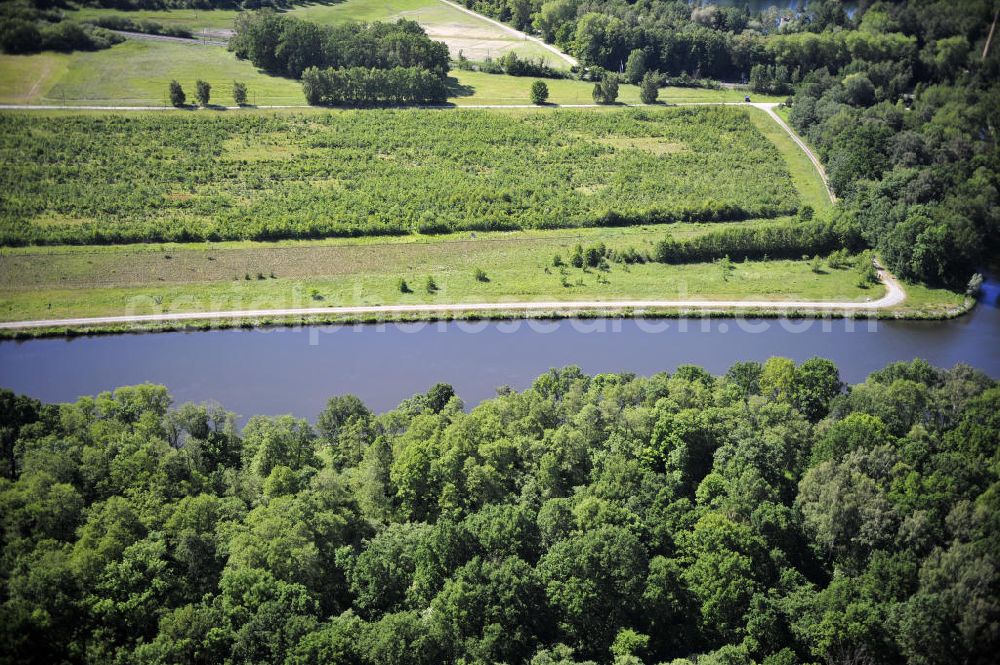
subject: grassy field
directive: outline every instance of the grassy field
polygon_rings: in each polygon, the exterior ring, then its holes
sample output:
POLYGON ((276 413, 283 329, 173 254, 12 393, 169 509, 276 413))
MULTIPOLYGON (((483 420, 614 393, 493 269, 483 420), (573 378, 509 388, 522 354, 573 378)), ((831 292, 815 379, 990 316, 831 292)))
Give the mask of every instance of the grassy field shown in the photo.
POLYGON ((13 193, 0 204, 0 229, 4 243, 107 243, 136 241, 305 238, 333 236, 405 234, 418 230, 483 230, 623 225, 672 221, 719 221, 778 216, 795 212, 801 202, 779 151, 758 132, 745 109, 730 107, 653 108, 595 113, 587 111, 351 111, 263 114, 120 113, 19 113, 0 115, 0 189, 13 193))
MULTIPOLYGON (((306 105, 299 81, 267 75, 246 61, 240 61, 223 47, 160 41, 129 40, 103 51, 63 53, 48 52, 30 55, 0 55, 0 104, 121 105, 163 106, 167 104, 167 84, 175 78, 192 93, 195 80, 200 78, 212 84, 214 100, 221 104, 232 104, 231 87, 234 80, 246 82, 252 105, 306 105)), ((458 105, 529 104, 529 91, 533 79, 456 70, 451 73, 453 81, 450 102, 458 105)), ((669 103, 741 101, 742 91, 725 89, 663 88, 660 100, 669 103)), ((593 84, 583 81, 562 79, 547 81, 552 104, 590 104, 593 84)), ((639 102, 637 86, 621 85, 619 102, 629 104, 639 102)))
POLYGON ((553 256, 558 253, 566 263, 574 245, 604 243, 609 248, 647 247, 674 229, 652 228, 626 230, 594 229, 571 235, 545 233, 460 240, 379 243, 367 242, 197 245, 60 251, 53 248, 5 250, 0 266, 0 320, 238 309, 412 303, 441 303, 651 298, 863 300, 882 296, 882 287, 860 289, 855 270, 827 270, 816 274, 805 261, 739 262, 727 270, 720 264, 663 265, 610 263, 606 270, 553 266, 553 256), (425 287, 429 275, 440 289, 430 294, 425 287), (401 293, 398 280, 405 280, 413 293, 401 293), (475 269, 483 269, 488 281, 476 280, 475 269))
POLYGON ((319 240, 286 240, 273 242, 227 241, 212 243, 167 243, 118 245, 0 247, 0 290, 45 287, 87 288, 151 284, 223 281, 261 274, 295 279, 352 274, 379 262, 406 262, 409 256, 428 257, 440 255, 449 260, 462 250, 478 257, 472 263, 497 260, 491 252, 500 252, 507 261, 510 253, 527 253, 547 266, 558 253, 568 262, 568 251, 577 244, 590 245, 600 242, 615 250, 634 248, 643 253, 651 252, 656 242, 666 237, 685 240, 727 228, 795 224, 796 219, 752 220, 743 222, 697 223, 569 230, 563 229, 537 229, 508 232, 467 232, 429 236, 416 234, 394 237, 331 238, 319 240))
POLYGON ((65 11, 66 17, 73 20, 84 21, 110 16, 119 16, 129 18, 134 21, 147 20, 154 21, 164 26, 185 28, 198 35, 203 33, 223 35, 228 34, 239 11, 218 9, 213 10, 195 9, 141 10, 126 11, 92 7, 81 7, 65 11))
MULTIPOLYGON (((728 271, 719 263, 680 265, 609 263, 607 271, 553 266, 555 254, 566 263, 574 246, 603 244, 610 249, 650 251, 655 242, 669 235, 679 240, 711 232, 724 224, 681 224, 609 229, 551 230, 431 237, 337 239, 267 243, 242 242, 84 247, 33 247, 0 249, 0 320, 196 311, 422 303, 644 299, 683 299, 868 300, 883 296, 884 287, 858 288, 855 269, 832 269, 825 262, 818 274, 807 261, 736 262, 728 271), (430 275, 440 290, 430 294, 425 287, 430 275), (400 278, 414 291, 405 295, 399 289, 400 278), (476 268, 484 270, 489 282, 475 279, 476 268)), ((907 284, 908 300, 894 310, 900 315, 940 315, 962 306, 962 295, 907 284)), ((772 224, 777 222, 749 221, 742 225, 772 224)))
POLYGON ((305 101, 299 81, 263 74, 247 61, 241 61, 221 47, 183 44, 174 42, 128 40, 123 43, 101 51, 60 54, 49 52, 32 55, 0 55, 0 103, 120 106, 168 106, 168 83, 174 79, 179 80, 193 98, 195 80, 202 79, 213 85, 213 102, 232 105, 232 82, 238 80, 247 83, 251 103, 304 105, 305 101))

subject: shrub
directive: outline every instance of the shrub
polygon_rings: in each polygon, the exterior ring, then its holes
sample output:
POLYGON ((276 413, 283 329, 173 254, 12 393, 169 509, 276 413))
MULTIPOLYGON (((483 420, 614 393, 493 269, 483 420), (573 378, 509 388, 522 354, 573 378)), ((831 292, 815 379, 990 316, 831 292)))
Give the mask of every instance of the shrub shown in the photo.
POLYGON ((601 104, 605 103, 604 92, 600 82, 596 82, 594 86, 592 92, 592 96, 594 103, 601 104))
POLYGON ((210 101, 211 85, 203 80, 198 80, 196 83, 196 98, 201 106, 208 106, 210 101))
POLYGON ((476 281, 483 282, 488 282, 490 281, 485 271, 480 268, 476 268, 474 272, 474 277, 476 281))
POLYGON ((615 103, 619 94, 619 80, 617 75, 608 73, 604 76, 600 84, 603 101, 602 103, 609 104, 615 103))
POLYGON ((236 105, 241 106, 245 105, 247 101, 247 89, 245 83, 241 82, 233 82, 233 98, 236 105))
POLYGON ((548 88, 545 82, 540 80, 533 81, 530 91, 531 102, 536 105, 544 104, 547 101, 549 94, 548 88))
POLYGON ((184 105, 186 101, 186 95, 181 85, 178 81, 174 80, 169 83, 169 93, 171 104, 176 107, 180 107, 184 105))
POLYGON ((407 294, 412 293, 412 289, 409 286, 405 279, 399 278, 397 285, 398 290, 403 294, 407 294))
POLYGON ((652 104, 657 101, 659 92, 659 76, 652 72, 646 72, 642 79, 640 87, 640 101, 645 104, 652 104))

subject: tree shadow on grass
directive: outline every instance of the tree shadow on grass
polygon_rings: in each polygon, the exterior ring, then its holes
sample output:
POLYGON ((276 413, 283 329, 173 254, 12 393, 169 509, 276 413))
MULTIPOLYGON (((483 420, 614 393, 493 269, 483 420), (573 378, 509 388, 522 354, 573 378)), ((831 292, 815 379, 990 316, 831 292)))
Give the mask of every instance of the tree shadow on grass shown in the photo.
POLYGON ((446 78, 446 85, 449 97, 467 97, 475 94, 475 88, 469 85, 460 83, 455 77, 450 76, 446 78))

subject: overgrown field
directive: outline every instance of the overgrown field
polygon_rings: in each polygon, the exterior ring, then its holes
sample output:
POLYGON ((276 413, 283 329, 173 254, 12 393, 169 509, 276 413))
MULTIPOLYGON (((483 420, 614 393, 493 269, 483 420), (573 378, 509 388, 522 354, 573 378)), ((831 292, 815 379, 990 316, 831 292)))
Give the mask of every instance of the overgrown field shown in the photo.
POLYGON ((0 118, 0 243, 7 245, 41 243, 86 244, 198 240, 306 238, 480 230, 609 226, 678 221, 715 221, 773 217, 797 212, 801 201, 780 152, 758 130, 744 109, 717 108, 629 109, 607 113, 568 111, 536 113, 450 112, 427 110, 251 114, 4 114, 0 118))

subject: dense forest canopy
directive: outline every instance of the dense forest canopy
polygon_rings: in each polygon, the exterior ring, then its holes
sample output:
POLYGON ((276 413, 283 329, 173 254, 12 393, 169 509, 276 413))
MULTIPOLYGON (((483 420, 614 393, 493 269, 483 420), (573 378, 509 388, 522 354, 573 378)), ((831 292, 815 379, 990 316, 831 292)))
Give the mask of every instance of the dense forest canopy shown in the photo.
POLYGON ((1000 385, 967 366, 941 371, 921 361, 891 365, 846 388, 832 362, 776 359, 736 364, 721 378, 690 365, 646 378, 623 374, 584 375, 576 367, 549 371, 520 393, 507 389, 468 412, 444 383, 378 416, 352 395, 333 397, 314 424, 288 416, 251 418, 241 430, 220 406, 174 405, 164 387, 143 384, 57 406, 0 392, 0 661, 11 663, 561 663, 692 663, 811 663, 991 663, 1000 645, 1000 385))

